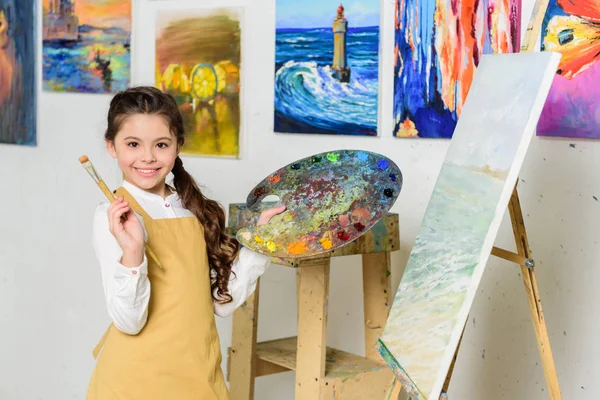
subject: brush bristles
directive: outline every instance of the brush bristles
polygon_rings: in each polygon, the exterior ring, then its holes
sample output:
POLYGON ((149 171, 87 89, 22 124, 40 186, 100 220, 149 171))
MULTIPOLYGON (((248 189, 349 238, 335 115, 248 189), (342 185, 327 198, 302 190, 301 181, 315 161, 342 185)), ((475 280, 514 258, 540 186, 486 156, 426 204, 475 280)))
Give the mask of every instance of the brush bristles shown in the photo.
POLYGON ((87 161, 82 163, 83 166, 90 175, 94 180, 97 184, 101 180, 98 174, 90 161, 89 160, 87 161))
POLYGON ((89 160, 89 159, 86 155, 82 155, 84 156, 79 157, 79 162, 83 164, 84 163, 88 162, 89 160))

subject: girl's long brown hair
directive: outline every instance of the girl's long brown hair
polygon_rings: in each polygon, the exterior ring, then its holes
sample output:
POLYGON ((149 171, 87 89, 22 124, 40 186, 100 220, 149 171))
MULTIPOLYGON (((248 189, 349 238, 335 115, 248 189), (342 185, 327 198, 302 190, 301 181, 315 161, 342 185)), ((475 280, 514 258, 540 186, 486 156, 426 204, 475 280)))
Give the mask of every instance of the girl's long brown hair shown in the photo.
MULTIPOLYGON (((216 272, 216 281, 210 285, 213 299, 222 304, 231 302, 232 298, 228 290, 228 284, 231 273, 231 267, 239 251, 239 244, 236 239, 229 236, 225 233, 225 211, 219 203, 204 196, 194 179, 184 168, 181 158, 177 156, 172 172, 174 176, 173 183, 184 207, 191 211, 198 219, 203 226, 210 268, 216 272)), ((116 94, 111 101, 107 119, 107 129, 105 133, 105 140, 113 142, 123 123, 127 117, 137 114, 145 114, 158 115, 164 118, 180 147, 184 144, 185 138, 183 119, 176 102, 172 96, 153 87, 142 86, 130 88, 116 94)))

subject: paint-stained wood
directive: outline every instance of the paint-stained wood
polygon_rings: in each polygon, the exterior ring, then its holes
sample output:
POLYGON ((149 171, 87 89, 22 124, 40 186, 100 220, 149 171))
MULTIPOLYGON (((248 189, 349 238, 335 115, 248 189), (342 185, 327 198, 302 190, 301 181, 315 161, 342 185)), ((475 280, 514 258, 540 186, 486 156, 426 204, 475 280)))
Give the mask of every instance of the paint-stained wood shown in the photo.
POLYGON ((380 362, 384 362, 376 348, 376 340, 380 338, 386 323, 391 305, 391 268, 390 253, 363 254, 362 259, 363 285, 364 319, 365 333, 365 354, 367 358, 380 362))
MULTIPOLYGON (((327 254, 290 260, 272 259, 275 264, 296 267, 296 293, 298 305, 298 337, 282 339, 256 344, 256 325, 252 331, 243 328, 251 315, 238 310, 234 315, 234 338, 232 346, 237 342, 246 347, 244 351, 229 349, 228 372, 230 378, 231 400, 248 399, 253 397, 236 397, 240 391, 242 396, 253 396, 254 378, 289 371, 296 371, 295 399, 351 400, 366 399, 384 399, 393 380, 393 374, 376 353, 368 350, 373 347, 387 318, 390 302, 390 251, 399 249, 398 214, 388 214, 358 240, 327 254), (330 257, 363 253, 363 281, 365 312, 365 330, 367 358, 326 347, 330 257), (243 361, 241 366, 234 367, 238 357, 243 361), (252 379, 248 379, 245 371, 253 371, 252 379), (248 362, 247 354, 253 354, 253 363, 248 362), (236 387, 236 382, 241 382, 242 391, 236 387), (246 340, 249 336, 253 336, 253 342, 246 340)), ((245 204, 231 204, 230 208, 228 233, 233 235, 239 227, 253 222, 257 216, 248 211, 245 204)), ((250 301, 254 307, 252 314, 257 322, 258 296, 250 301)))
MULTIPOLYGON (((331 348, 326 348, 325 369, 324 375, 319 381, 319 397, 295 397, 310 399, 342 399, 346 400, 361 399, 383 399, 394 376, 387 366, 375 361, 343 351, 331 348)), ((297 337, 286 338, 259 343, 257 347, 257 362, 272 366, 265 367, 264 371, 280 370, 285 371, 296 370, 297 354, 297 337)), ((265 375, 269 373, 261 374, 256 376, 265 375)))
POLYGON ((256 362, 255 358, 257 337, 258 306, 260 279, 257 283, 255 291, 247 300, 243 305, 236 309, 233 316, 232 329, 232 345, 228 352, 229 353, 228 366, 228 377, 230 384, 230 400, 250 400, 254 399, 254 384, 256 372, 256 362))
MULTIPOLYGON (((354 354, 333 348, 327 347, 326 350, 324 377, 331 378, 348 378, 364 371, 370 370, 389 369, 385 364, 354 354)), ((269 341, 262 342, 257 345, 256 354, 257 358, 262 361, 277 365, 288 370, 296 370, 298 340, 297 336, 269 341)), ((389 381, 385 384, 388 385, 392 381, 393 376, 390 372, 389 381)))
MULTIPOLYGON (((297 268, 306 261, 311 260, 320 260, 324 258, 336 257, 350 255, 378 253, 396 251, 400 249, 398 214, 388 213, 370 230, 356 240, 344 246, 332 251, 314 256, 290 259, 274 258, 271 261, 276 264, 297 268)), ((234 203, 229 205, 229 215, 227 231, 229 235, 235 235, 240 228, 255 223, 259 215, 249 210, 244 203, 238 204, 234 203)))
POLYGON ((324 258, 316 265, 308 267, 301 267, 298 277, 300 278, 299 287, 300 292, 298 308, 298 335, 295 395, 295 400, 310 400, 318 398, 320 390, 320 384, 325 374, 325 363, 327 328, 330 267, 330 259, 324 258))
MULTIPOLYGON (((395 376, 392 380, 391 384, 386 392, 384 399, 387 400, 400 400, 400 397, 403 392, 402 387, 400 383, 395 376)), ((404 400, 408 400, 406 399, 401 399, 404 400)))
POLYGON ((321 384, 321 392, 318 400, 375 400, 383 399, 386 394, 387 388, 392 374, 389 369, 378 369, 376 370, 365 370, 353 376, 345 378, 332 378, 326 377, 321 384))

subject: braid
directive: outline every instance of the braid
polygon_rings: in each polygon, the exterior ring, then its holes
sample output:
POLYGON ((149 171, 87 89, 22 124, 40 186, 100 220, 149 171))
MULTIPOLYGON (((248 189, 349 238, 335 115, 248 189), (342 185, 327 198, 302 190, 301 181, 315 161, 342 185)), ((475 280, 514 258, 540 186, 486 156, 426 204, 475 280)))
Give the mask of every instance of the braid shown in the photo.
POLYGON ((192 177, 184 168, 181 158, 177 156, 172 172, 174 176, 173 183, 180 197, 185 208, 189 209, 198 219, 203 226, 210 268, 216 272, 216 281, 211 284, 211 292, 214 299, 222 304, 231 302, 232 298, 228 291, 228 286, 232 265, 239 251, 239 244, 236 239, 229 236, 225 233, 225 213, 220 204, 205 197, 192 177), (215 298, 215 288, 217 293, 215 298))

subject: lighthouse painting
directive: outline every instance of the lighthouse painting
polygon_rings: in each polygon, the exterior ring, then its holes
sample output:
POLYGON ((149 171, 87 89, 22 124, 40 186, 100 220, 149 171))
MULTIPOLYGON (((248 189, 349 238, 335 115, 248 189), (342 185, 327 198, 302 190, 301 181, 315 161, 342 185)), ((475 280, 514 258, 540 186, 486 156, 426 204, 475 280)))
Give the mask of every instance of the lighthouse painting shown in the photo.
POLYGON ((275 93, 274 128, 277 133, 291 133, 378 136, 378 87, 380 0, 367 0, 345 4, 335 0, 304 0, 300 8, 298 1, 286 0, 277 0, 276 21, 275 93))

